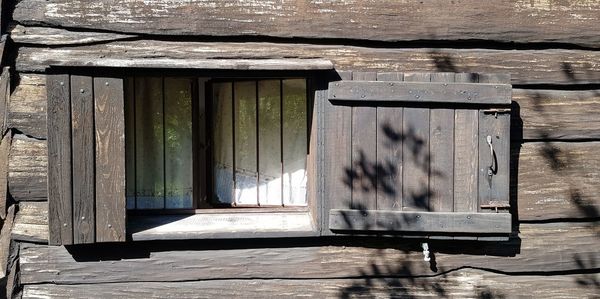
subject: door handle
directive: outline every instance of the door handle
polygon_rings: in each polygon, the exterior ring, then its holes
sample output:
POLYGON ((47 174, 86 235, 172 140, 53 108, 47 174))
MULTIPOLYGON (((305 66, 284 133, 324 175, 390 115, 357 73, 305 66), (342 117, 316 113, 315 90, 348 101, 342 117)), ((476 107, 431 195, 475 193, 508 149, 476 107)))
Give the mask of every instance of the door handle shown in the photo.
POLYGON ((491 177, 494 173, 494 169, 497 167, 496 162, 494 150, 492 142, 492 137, 488 135, 486 138, 487 144, 488 144, 490 149, 491 161, 490 165, 488 169, 488 175, 491 179, 491 177))

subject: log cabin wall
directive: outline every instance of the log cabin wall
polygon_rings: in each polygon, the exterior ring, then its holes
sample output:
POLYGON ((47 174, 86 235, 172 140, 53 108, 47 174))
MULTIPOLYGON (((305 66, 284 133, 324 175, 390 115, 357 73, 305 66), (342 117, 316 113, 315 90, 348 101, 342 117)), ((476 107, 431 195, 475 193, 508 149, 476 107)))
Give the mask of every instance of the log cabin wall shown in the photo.
POLYGON ((282 297, 307 295, 345 298, 354 296, 413 297, 510 298, 520 296, 595 298, 600 292, 600 79, 600 2, 594 1, 513 0, 491 1, 334 1, 326 4, 303 1, 235 1, 226 3, 205 1, 129 1, 5 0, 1 8, 5 34, 2 65, 10 67, 10 97, 8 93, 8 69, 0 79, 0 121, 4 136, 0 145, 0 257, 2 294, 11 297, 135 297, 282 297), (45 69, 52 64, 90 65, 101 61, 120 67, 142 62, 183 62, 187 59, 226 59, 321 58, 332 60, 337 71, 511 73, 513 85, 511 199, 514 234, 509 242, 431 241, 432 262, 424 262, 419 239, 390 239, 382 242, 369 238, 342 238, 192 242, 143 242, 76 247, 48 246, 46 91, 45 69))

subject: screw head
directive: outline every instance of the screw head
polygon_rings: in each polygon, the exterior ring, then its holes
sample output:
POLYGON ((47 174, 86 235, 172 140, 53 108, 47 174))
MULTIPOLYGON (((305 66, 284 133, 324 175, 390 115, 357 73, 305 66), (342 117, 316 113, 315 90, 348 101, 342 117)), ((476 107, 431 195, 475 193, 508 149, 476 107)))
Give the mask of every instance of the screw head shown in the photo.
POLYGON ((80 218, 82 219, 80 220, 85 220, 85 216, 84 216, 80 218))
POLYGON ((60 82, 60 85, 63 86, 64 86, 64 82, 60 82))
POLYGON ((105 85, 108 86, 109 86, 109 82, 105 82, 105 85))
POLYGON ((84 89, 80 89, 80 93, 84 93, 86 91, 84 89))

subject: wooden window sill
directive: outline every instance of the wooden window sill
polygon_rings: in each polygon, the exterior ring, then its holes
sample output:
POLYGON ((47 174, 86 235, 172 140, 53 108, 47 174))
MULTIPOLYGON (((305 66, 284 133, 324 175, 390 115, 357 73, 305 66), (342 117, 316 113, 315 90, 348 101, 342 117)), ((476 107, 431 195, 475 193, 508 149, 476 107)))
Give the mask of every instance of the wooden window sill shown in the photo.
POLYGON ((158 240, 207 239, 257 238, 301 237, 315 236, 319 234, 309 212, 254 213, 224 213, 204 214, 170 215, 134 216, 128 218, 128 233, 133 241, 158 240))

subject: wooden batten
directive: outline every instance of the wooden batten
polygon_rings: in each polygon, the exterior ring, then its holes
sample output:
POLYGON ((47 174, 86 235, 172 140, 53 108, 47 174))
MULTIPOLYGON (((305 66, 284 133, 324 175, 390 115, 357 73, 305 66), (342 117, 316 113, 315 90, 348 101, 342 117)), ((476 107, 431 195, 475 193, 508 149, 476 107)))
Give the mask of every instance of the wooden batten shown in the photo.
POLYGON ((472 213, 450 212, 410 212, 390 211, 335 209, 330 211, 329 220, 329 228, 338 231, 371 231, 379 233, 408 232, 431 233, 486 233, 509 234, 511 231, 511 215, 507 213, 472 213))
POLYGON ((488 104, 506 105, 511 103, 511 86, 504 84, 449 83, 433 82, 424 83, 414 82, 399 82, 363 81, 359 82, 345 81, 338 81, 329 84, 329 100, 389 102, 430 103, 477 104, 488 104))

